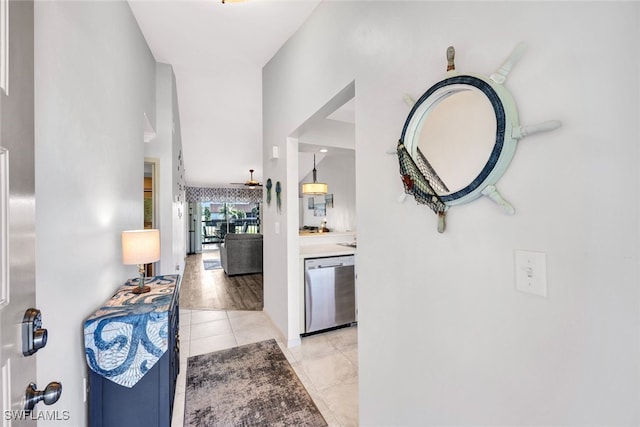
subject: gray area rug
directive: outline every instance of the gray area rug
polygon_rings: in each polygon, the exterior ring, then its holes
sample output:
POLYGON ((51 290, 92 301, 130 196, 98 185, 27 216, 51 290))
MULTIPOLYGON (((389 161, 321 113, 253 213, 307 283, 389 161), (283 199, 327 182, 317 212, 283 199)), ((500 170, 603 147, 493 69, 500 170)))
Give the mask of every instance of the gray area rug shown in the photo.
POLYGON ((186 385, 184 426, 326 426, 327 424, 313 401, 275 341, 269 340, 188 358, 186 385))
POLYGON ((222 268, 221 263, 219 259, 211 259, 209 260, 203 260, 204 268, 205 270, 209 270, 218 269, 222 268))

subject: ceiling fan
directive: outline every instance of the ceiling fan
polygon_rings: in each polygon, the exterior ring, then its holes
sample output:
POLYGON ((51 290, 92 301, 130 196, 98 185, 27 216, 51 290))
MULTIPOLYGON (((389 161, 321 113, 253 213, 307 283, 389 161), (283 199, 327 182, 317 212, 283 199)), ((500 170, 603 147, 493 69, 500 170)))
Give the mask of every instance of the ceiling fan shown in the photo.
POLYGON ((258 181, 253 179, 253 175, 254 169, 249 169, 250 175, 250 179, 246 181, 243 183, 230 183, 233 185, 243 185, 250 188, 262 187, 262 183, 258 182, 258 181))

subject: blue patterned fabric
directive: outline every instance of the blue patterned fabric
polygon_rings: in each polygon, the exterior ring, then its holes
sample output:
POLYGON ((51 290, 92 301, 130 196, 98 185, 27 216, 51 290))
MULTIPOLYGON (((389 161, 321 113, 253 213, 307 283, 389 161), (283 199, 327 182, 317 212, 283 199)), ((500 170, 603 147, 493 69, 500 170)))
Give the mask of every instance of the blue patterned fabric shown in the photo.
POLYGON ((85 355, 90 369, 102 376, 122 386, 133 387, 159 359, 167 351, 169 329, 168 316, 178 281, 178 275, 148 277, 144 284, 151 287, 151 291, 143 294, 135 294, 130 291, 138 285, 137 279, 130 280, 118 290, 114 296, 84 322, 85 355))

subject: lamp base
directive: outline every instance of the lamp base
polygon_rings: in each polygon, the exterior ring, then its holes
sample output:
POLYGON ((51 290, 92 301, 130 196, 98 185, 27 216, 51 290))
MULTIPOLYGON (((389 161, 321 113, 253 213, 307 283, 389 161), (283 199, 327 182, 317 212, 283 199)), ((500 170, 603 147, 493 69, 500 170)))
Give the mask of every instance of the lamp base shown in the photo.
POLYGON ((131 291, 135 294, 141 294, 145 293, 150 292, 151 288, 150 287, 145 285, 145 278, 144 273, 145 275, 144 265, 140 265, 139 268, 139 272, 140 276, 139 277, 138 286, 131 291))
POLYGON ((135 294, 141 294, 145 293, 150 292, 151 288, 148 286, 141 286, 143 287, 137 286, 139 287, 135 287, 131 292, 135 294))

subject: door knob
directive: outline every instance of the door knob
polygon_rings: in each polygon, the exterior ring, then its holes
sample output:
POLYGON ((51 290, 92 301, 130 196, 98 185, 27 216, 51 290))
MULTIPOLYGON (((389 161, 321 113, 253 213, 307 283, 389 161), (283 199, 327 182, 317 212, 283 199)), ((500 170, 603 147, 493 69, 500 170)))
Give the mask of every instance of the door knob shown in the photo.
POLYGON ((56 403, 60 397, 62 392, 62 387, 60 382, 50 382, 43 391, 37 390, 35 383, 30 383, 25 392, 25 411, 31 411, 39 401, 44 401, 45 405, 50 405, 56 403))

